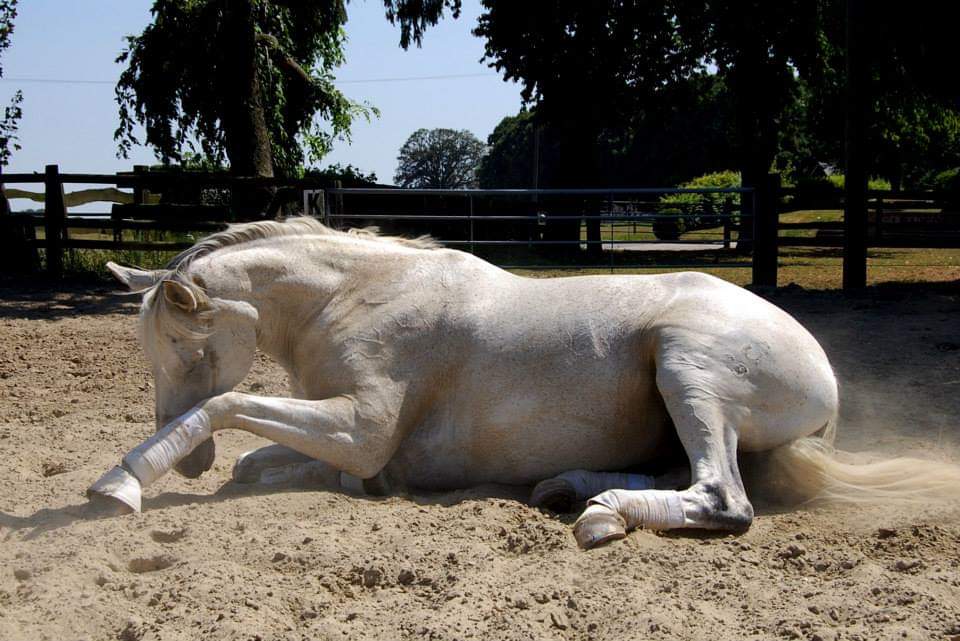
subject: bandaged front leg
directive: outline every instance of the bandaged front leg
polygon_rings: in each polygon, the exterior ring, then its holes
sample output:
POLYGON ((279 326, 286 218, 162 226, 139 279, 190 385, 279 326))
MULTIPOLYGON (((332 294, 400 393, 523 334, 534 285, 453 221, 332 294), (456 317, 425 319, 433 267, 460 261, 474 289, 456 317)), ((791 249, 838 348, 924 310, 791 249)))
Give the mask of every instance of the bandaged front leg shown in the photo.
POLYGON ((652 477, 640 474, 597 472, 576 470, 566 472, 537 484, 531 495, 530 504, 536 507, 545 507, 563 512, 576 502, 583 501, 609 489, 645 490, 654 488, 654 481, 652 477))
POLYGON ((121 466, 113 467, 87 490, 87 497, 104 496, 118 500, 136 511, 141 510, 141 490, 168 472, 182 459, 201 443, 211 436, 211 426, 208 414, 202 409, 194 408, 157 432, 125 456, 121 466))
POLYGON ((685 526, 686 521, 681 500, 680 493, 674 491, 656 490, 631 491, 626 490, 608 490, 590 499, 586 509, 574 525, 574 535, 580 548, 589 549, 617 539, 623 538, 629 530, 640 527, 651 529, 671 529, 685 526))
POLYGON ((209 415, 203 409, 194 408, 171 422, 127 454, 123 459, 123 465, 133 473, 143 486, 148 486, 167 473, 182 459, 195 449, 202 442, 211 437, 212 432, 209 415))

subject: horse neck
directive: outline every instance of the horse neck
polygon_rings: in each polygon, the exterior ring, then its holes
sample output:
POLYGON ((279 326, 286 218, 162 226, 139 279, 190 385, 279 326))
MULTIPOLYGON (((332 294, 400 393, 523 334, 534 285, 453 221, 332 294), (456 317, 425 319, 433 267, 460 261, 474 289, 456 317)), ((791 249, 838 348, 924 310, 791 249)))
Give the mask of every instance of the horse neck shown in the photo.
POLYGON ((292 238, 281 238, 275 243, 266 243, 246 248, 240 247, 227 250, 220 256, 214 254, 198 266, 212 296, 244 301, 256 308, 259 315, 258 332, 258 348, 282 363, 289 363, 303 328, 321 314, 346 282, 356 280, 357 271, 369 272, 371 265, 371 251, 378 253, 378 247, 364 247, 357 243, 326 241, 313 238, 300 242, 292 238))

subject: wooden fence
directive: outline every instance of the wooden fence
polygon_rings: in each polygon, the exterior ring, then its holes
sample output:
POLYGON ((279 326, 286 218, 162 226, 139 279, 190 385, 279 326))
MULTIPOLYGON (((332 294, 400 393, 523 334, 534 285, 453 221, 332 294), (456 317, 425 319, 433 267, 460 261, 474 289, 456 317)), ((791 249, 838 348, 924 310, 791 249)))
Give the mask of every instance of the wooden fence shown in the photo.
MULTIPOLYGON (((128 230, 210 233, 234 222, 305 212, 344 222, 380 224, 397 233, 430 233, 454 246, 508 245, 597 244, 611 257, 629 243, 654 242, 580 237, 581 221, 638 221, 637 210, 644 194, 656 201, 654 194, 685 192, 729 192, 739 198, 739 206, 718 216, 724 235, 714 241, 717 252, 734 251, 731 230, 751 232, 753 283, 763 285, 776 285, 779 246, 843 247, 842 221, 780 222, 780 213, 797 209, 843 209, 842 200, 837 192, 813 200, 794 188, 781 188, 778 177, 773 175, 757 190, 687 190, 655 189, 591 190, 486 190, 448 191, 381 189, 344 189, 323 178, 288 179, 239 177, 214 173, 148 171, 144 168, 117 174, 61 173, 56 165, 48 165, 43 173, 0 175, 5 184, 43 184, 43 192, 4 188, 6 198, 29 198, 43 203, 43 213, 10 214, 5 197, 0 194, 0 272, 31 262, 23 250, 44 249, 47 273, 57 278, 62 274, 65 250, 80 249, 179 251, 192 245, 192 240, 154 241, 129 238, 128 230), (246 212, 236 205, 236 195, 259 190, 270 192, 267 207, 246 212), (68 213, 68 207, 95 201, 112 202, 111 211, 89 214, 68 213), (80 238, 67 230, 110 229, 110 238, 80 238), (496 232, 475 233, 475 222, 481 220, 496 232), (104 185, 66 193, 65 185, 104 185), (556 237, 536 229, 548 221, 556 237), (345 197, 364 204, 344 208, 345 197), (806 236, 789 235, 792 230, 806 230, 806 236), (493 206, 490 201, 499 198, 507 205, 493 206), (43 239, 33 235, 42 226, 43 239), (463 231, 450 231, 464 222, 463 231)), ((955 195, 924 192, 909 193, 869 192, 868 241, 872 247, 960 247, 960 209, 955 195)), ((670 217, 654 210, 642 214, 643 221, 670 217)), ((691 217, 689 212, 669 215, 691 217)))
POLYGON ((208 233, 225 228, 229 223, 274 217, 294 204, 300 210, 299 199, 304 190, 320 190, 334 186, 330 180, 318 178, 289 179, 237 177, 221 173, 148 171, 144 168, 135 168, 134 172, 111 174, 60 173, 58 165, 48 165, 43 173, 0 174, 4 187, 0 212, 6 212, 0 220, 0 251, 11 250, 13 244, 44 249, 47 273, 54 277, 62 276, 64 250, 80 249, 179 251, 193 245, 188 241, 163 241, 133 240, 125 238, 124 231, 137 230, 208 233), (270 197, 266 207, 245 213, 230 204, 230 194, 250 193, 258 190, 269 191, 270 197), (8 198, 26 198, 43 203, 43 213, 11 214, 6 203, 8 198), (91 202, 113 202, 111 212, 68 214, 68 207, 91 202), (221 190, 221 202, 206 203, 188 202, 172 202, 165 196, 174 191, 192 202, 204 194, 221 190), (73 238, 67 230, 111 229, 112 239, 73 238), (65 186, 77 184, 112 185, 104 189, 86 189, 65 194, 65 186), (8 184, 43 185, 43 192, 6 188, 8 184), (43 226, 43 239, 35 237, 32 229, 43 226))

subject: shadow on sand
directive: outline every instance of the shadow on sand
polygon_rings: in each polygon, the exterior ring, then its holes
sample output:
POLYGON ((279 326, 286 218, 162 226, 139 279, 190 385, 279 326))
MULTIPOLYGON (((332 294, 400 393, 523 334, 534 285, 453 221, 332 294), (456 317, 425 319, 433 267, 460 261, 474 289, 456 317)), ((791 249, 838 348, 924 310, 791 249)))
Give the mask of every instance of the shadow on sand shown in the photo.
POLYGON ((17 279, 2 277, 0 281, 0 319, 56 320, 78 316, 96 316, 116 314, 137 314, 142 297, 118 290, 114 285, 106 281, 80 280, 57 282, 45 279, 26 277, 17 279))
MULTIPOLYGON (((18 516, 0 512, 0 541, 6 541, 16 532, 25 531, 22 540, 33 540, 47 533, 81 522, 123 517, 131 512, 128 508, 111 499, 101 497, 94 500, 55 508, 42 508, 28 516, 18 516)), ((165 492, 156 496, 143 498, 142 512, 162 511, 167 509, 191 505, 215 504, 248 497, 293 493, 325 491, 343 493, 341 489, 318 486, 305 487, 275 484, 240 484, 228 481, 211 494, 198 494, 175 492, 165 492)), ((353 499, 375 503, 398 498, 407 500, 416 505, 433 505, 448 507, 470 500, 501 500, 525 503, 531 488, 489 484, 469 489, 444 492, 411 494, 397 493, 379 496, 349 494, 353 499)), ((576 517, 576 513, 558 516, 564 521, 568 515, 570 524, 576 517)))

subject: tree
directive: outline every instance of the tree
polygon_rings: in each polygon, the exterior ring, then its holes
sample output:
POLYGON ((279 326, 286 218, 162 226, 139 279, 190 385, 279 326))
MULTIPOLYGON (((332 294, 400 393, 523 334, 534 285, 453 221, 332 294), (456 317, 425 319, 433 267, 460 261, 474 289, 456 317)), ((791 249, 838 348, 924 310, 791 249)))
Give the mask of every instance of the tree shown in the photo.
MULTIPOLYGON (((951 55, 951 31, 956 21, 950 4, 920 0, 907 13, 885 3, 872 4, 865 29, 871 88, 867 128, 869 173, 886 177, 895 190, 903 186, 918 188, 944 168, 960 164, 960 87, 942 72, 942 62, 951 55)), ((845 96, 844 64, 846 55, 841 3, 829 2, 822 5, 822 24, 825 32, 814 68, 801 79, 803 109, 796 111, 802 130, 798 138, 783 146, 783 153, 794 158, 805 156, 822 160, 838 166, 842 165, 843 111, 845 96)))
POLYGON ((311 168, 305 170, 305 176, 315 178, 321 178, 327 180, 331 186, 338 180, 343 187, 351 188, 356 187, 372 187, 377 186, 377 175, 373 172, 367 173, 351 164, 344 165, 337 163, 321 169, 311 168))
POLYGON ((475 187, 477 183, 477 170, 485 151, 485 145, 468 130, 438 129, 420 129, 414 132, 403 145, 398 155, 398 166, 394 179, 399 186, 409 188, 423 188, 454 189, 475 187))
POLYGON ((523 108, 516 116, 506 116, 497 125, 487 139, 487 152, 482 159, 478 171, 478 183, 481 188, 532 188, 534 181, 534 174, 539 168, 534 168, 534 150, 536 131, 533 112, 523 108))
MULTIPOLYGON (((729 153, 734 127, 731 98, 722 80, 713 75, 697 74, 671 85, 645 101, 644 107, 633 113, 618 126, 611 126, 597 133, 599 175, 594 182, 600 186, 648 185, 671 186, 700 175, 726 168, 732 163, 729 153)), ((542 187, 560 187, 579 186, 582 182, 565 182, 578 171, 584 171, 582 159, 569 146, 569 142, 539 115, 539 108, 524 108, 515 116, 506 116, 487 139, 488 151, 481 164, 479 179, 481 187, 528 188, 534 184, 534 147, 539 146, 539 167, 537 184, 542 187), (539 129, 539 145, 534 141, 539 129)))
MULTIPOLYGON (((17 134, 22 111, 21 105, 23 100, 22 91, 16 90, 9 104, 4 108, 3 115, 0 119, 0 167, 7 166, 13 152, 20 149, 19 140, 17 134)), ((0 55, 9 47, 14 27, 14 21, 17 15, 17 8, 18 0, 0 0, 0 55)), ((0 65, 0 77, 3 77, 3 69, 0 65)))
POLYGON ((138 141, 133 133, 134 122, 145 125, 147 144, 153 147, 163 161, 181 161, 184 151, 194 151, 194 140, 198 141, 205 156, 219 161, 226 155, 235 174, 273 177, 275 172, 292 173, 304 159, 297 138, 302 138, 311 156, 323 156, 333 138, 347 134, 352 117, 369 112, 346 98, 333 86, 331 71, 343 61, 343 25, 347 18, 343 1, 263 2, 256 0, 155 0, 152 10, 153 20, 139 36, 131 36, 117 61, 128 64, 115 89, 121 123, 115 135, 123 156, 138 141), (313 118, 316 114, 330 125, 324 130, 313 118))
MULTIPOLYGON (((779 3, 748 1, 665 0, 661 2, 618 0, 588 3, 570 3, 557 0, 537 4, 535 10, 526 3, 506 3, 484 0, 485 10, 474 33, 486 39, 485 59, 507 77, 522 82, 524 101, 535 106, 546 122, 564 129, 581 163, 576 182, 592 186, 607 181, 611 175, 604 167, 602 150, 609 133, 645 117, 651 105, 677 86, 705 73, 710 62, 732 96, 736 121, 737 160, 747 185, 754 185, 769 168, 777 150, 777 119, 794 94, 796 69, 804 68, 818 42, 817 3, 795 0, 779 3)), ((587 234, 599 237, 598 223, 587 234)))
MULTIPOLYGON (((133 130, 138 122, 146 128, 146 141, 164 162, 180 161, 186 151, 195 151, 195 141, 203 155, 219 162, 226 156, 234 174, 264 176, 297 174, 306 156, 318 161, 338 138, 348 137, 352 119, 377 114, 374 108, 348 100, 334 85, 333 71, 344 61, 346 0, 155 0, 152 9, 152 21, 139 36, 130 36, 117 61, 127 65, 115 89, 121 123, 115 134, 123 158, 138 141, 133 130)), ((458 16, 460 0, 384 0, 387 19, 400 26, 400 45, 406 49, 412 41, 419 46, 426 28, 441 19, 446 9, 458 16)))

